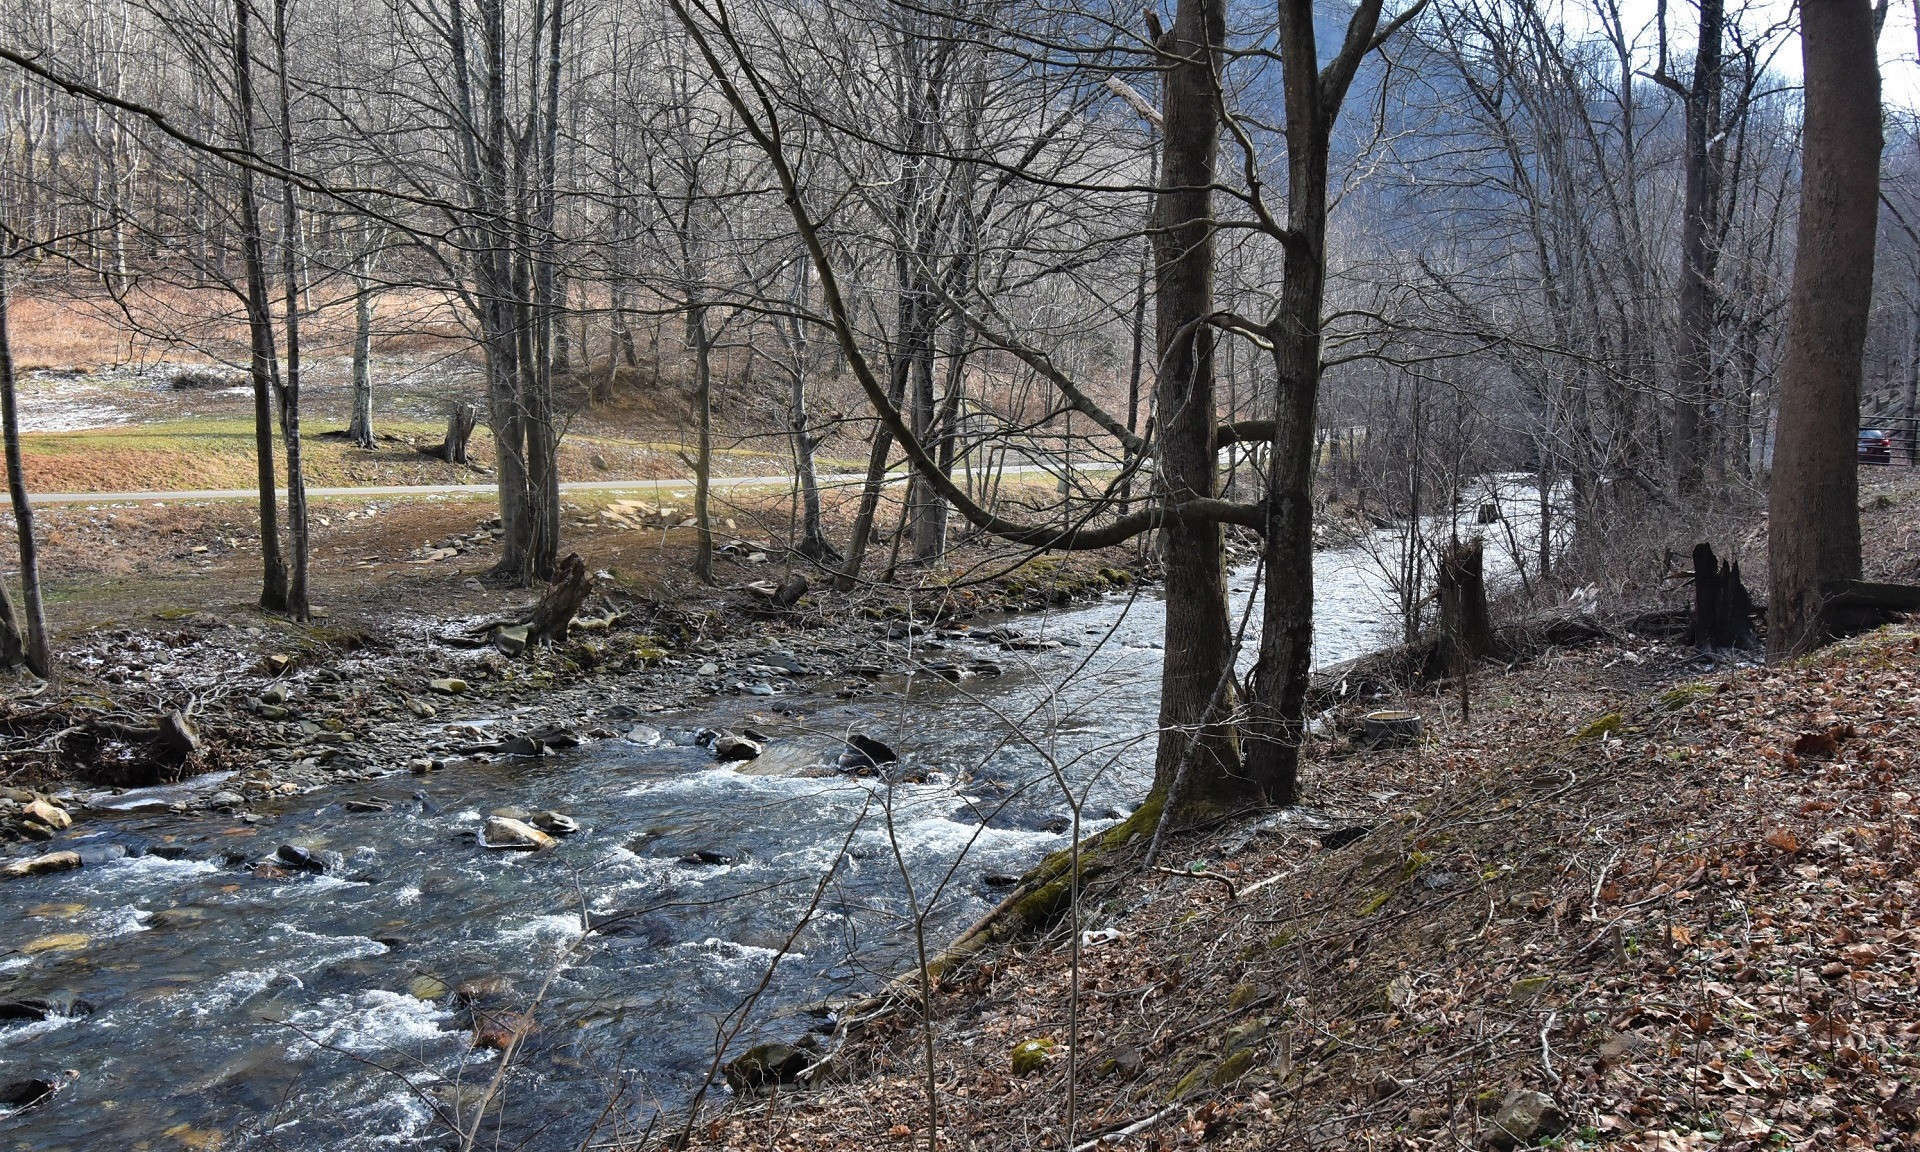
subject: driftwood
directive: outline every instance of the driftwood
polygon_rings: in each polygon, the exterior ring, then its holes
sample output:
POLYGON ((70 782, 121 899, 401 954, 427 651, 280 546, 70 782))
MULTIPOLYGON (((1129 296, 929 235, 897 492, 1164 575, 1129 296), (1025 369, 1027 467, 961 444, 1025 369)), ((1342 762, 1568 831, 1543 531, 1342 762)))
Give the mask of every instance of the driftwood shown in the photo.
POLYGON ((1694 602, 1686 640, 1702 650, 1721 648, 1750 648, 1758 642, 1753 627, 1754 602, 1742 580, 1738 563, 1717 559, 1709 543, 1701 542, 1692 550, 1694 602))

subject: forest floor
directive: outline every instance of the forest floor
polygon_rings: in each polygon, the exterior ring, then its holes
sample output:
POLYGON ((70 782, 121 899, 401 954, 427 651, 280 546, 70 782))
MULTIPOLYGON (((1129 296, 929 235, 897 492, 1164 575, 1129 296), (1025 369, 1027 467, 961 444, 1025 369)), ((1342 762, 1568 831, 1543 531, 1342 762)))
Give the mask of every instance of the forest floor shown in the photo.
POLYGON ((1404 700, 1428 719, 1429 740, 1411 749, 1367 751, 1342 734, 1317 742, 1306 779, 1308 811, 1240 821, 1170 842, 1159 870, 1121 869, 1085 893, 1077 928, 979 957, 942 980, 924 1017, 914 995, 835 1054, 831 1084, 735 1102, 694 1131, 694 1147, 831 1151, 929 1148, 927 1045, 933 1046, 940 1148, 1277 1149, 1633 1148, 1638 1149, 1914 1148, 1920 1129, 1920 630, 1899 625, 1772 668, 1725 662, 1633 637, 1476 678, 1471 718, 1463 723, 1453 689, 1404 700))

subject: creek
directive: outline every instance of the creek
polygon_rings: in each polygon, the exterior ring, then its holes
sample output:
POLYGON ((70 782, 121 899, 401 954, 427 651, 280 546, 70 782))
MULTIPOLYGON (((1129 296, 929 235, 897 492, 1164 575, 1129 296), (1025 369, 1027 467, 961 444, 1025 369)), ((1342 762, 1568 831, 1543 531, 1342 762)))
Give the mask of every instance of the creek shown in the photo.
MULTIPOLYGON (((779 962, 732 1048, 821 1026, 802 1006, 868 990, 913 964, 916 907, 933 948, 997 902, 1005 882, 1069 840, 1068 786, 1085 797, 1083 833, 1124 817, 1150 780, 1163 607, 1150 590, 1011 622, 1034 646, 1011 652, 975 640, 926 638, 925 660, 998 662, 1005 675, 949 683, 933 675, 882 678, 882 694, 849 702, 811 693, 801 679, 782 697, 723 699, 696 713, 646 715, 637 739, 602 740, 539 762, 507 761, 323 789, 254 808, 257 824, 216 813, 98 813, 52 846, 126 857, 0 885, 0 1004, 40 999, 57 1008, 44 1019, 0 1020, 0 1083, 73 1071, 73 1083, 46 1103, 0 1121, 0 1148, 43 1152, 114 1148, 435 1149, 457 1146, 444 1117, 467 1122, 499 1064, 498 1053, 474 1048, 472 1015, 446 989, 483 980, 487 1011, 528 1010, 534 1022, 481 1132, 486 1145, 546 1150, 637 1132, 657 1110, 672 1115, 708 1075, 722 1023, 779 962), (493 809, 560 810, 582 826, 552 850, 527 854, 483 849, 474 836, 493 809), (825 771, 851 731, 875 735, 902 753, 892 782, 825 771), (744 725, 767 732, 768 753, 743 766, 715 762, 693 731, 744 725), (328 874, 282 874, 249 866, 287 843, 340 856, 328 874)), ((1386 529, 1364 544, 1317 555, 1316 664, 1334 663, 1399 640, 1398 614, 1378 560, 1398 536, 1386 529)), ((1232 573, 1235 626, 1255 575, 1250 563, 1232 573)), ((1498 531, 1488 540, 1489 575, 1509 570, 1498 531)), ((606 700, 643 712, 643 698, 606 700)))

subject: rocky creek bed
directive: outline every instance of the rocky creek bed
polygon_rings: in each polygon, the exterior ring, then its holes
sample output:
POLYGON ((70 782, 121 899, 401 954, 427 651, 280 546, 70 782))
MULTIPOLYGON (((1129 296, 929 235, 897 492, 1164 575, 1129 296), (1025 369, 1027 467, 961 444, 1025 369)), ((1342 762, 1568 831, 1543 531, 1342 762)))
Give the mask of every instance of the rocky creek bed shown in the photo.
MULTIPOLYGON (((324 652, 220 635, 257 625, 184 617, 175 630, 100 637, 99 671, 162 683, 195 643, 235 655, 206 675, 196 719, 210 773, 160 788, 59 787, 11 805, 11 826, 27 828, 26 805, 50 801, 80 819, 11 850, 13 860, 71 851, 80 868, 0 882, 0 919, 11 926, 0 968, 0 1082, 49 1088, 0 1125, 0 1147, 92 1149, 163 1135, 187 1147, 439 1147, 476 1125, 514 1147, 573 1148, 588 1134, 632 1133, 718 1077, 715 1055, 737 1006, 764 984, 732 1047, 828 1025, 803 1006, 870 988, 911 963, 916 919, 937 942, 980 914, 1009 880, 1066 840, 1073 823, 1062 781, 1079 797, 1083 833, 1124 817, 1145 786, 1154 720, 1162 609, 1153 593, 1109 576, 1065 595, 1099 598, 1009 622, 847 618, 791 627, 774 618, 723 630, 662 605, 597 601, 578 641, 535 658, 439 642, 463 630, 424 620, 393 619, 377 643, 355 650, 350 636, 326 636, 324 652), (487 847, 514 829, 546 823, 553 847, 523 853, 487 847), (846 763, 849 736, 875 736, 900 754, 895 763, 846 763), (718 733, 754 742, 758 754, 731 761, 718 733)), ((1378 566, 1364 547, 1321 553, 1317 660, 1329 664, 1390 642, 1397 628, 1378 566)), ((153 771, 150 754, 128 742, 128 771, 153 771)), ((1236 610, 1251 587, 1251 565, 1235 571, 1236 610)))

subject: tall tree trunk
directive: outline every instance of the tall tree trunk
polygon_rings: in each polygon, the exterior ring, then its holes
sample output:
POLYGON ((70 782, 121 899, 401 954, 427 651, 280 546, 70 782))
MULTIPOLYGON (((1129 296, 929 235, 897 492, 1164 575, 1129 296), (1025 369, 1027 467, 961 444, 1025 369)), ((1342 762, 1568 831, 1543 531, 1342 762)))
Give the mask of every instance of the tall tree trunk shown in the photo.
POLYGON ((351 366, 352 412, 348 431, 350 442, 366 450, 374 447, 373 418, 373 398, 371 380, 371 349, 373 306, 373 288, 370 278, 356 280, 355 305, 355 328, 351 366))
MULTIPOLYGON (((496 481, 502 525, 503 554, 492 571, 496 578, 524 583, 530 546, 530 507, 527 483, 526 450, 526 422, 520 394, 520 379, 510 322, 496 317, 492 322, 493 332, 485 337, 488 378, 488 423, 494 439, 496 481)), ((482 305, 490 314, 502 311, 505 303, 497 299, 482 305)))
POLYGON ((1882 146, 1879 80, 1872 7, 1867 0, 1810 0, 1801 7, 1805 90, 1803 179, 1770 503, 1769 532, 1770 580, 1768 650, 1777 657, 1819 644, 1828 634, 1821 585, 1860 577, 1861 561, 1857 503, 1856 440, 1864 344, 1870 307, 1878 207, 1878 169, 1882 146))
MULTIPOLYGON (((1155 212, 1155 309, 1158 367, 1159 476, 1169 504, 1216 496, 1214 336, 1205 319, 1213 313, 1214 227, 1211 211, 1219 131, 1215 87, 1225 35, 1224 0, 1180 0, 1172 27, 1163 38, 1163 162, 1155 212)), ((1221 530, 1217 524, 1182 521, 1167 525, 1163 533, 1166 615, 1155 788, 1176 820, 1218 809, 1243 799, 1237 735, 1225 719, 1234 711, 1232 639, 1226 601, 1221 530)))
MULTIPOLYGON (((296 194, 292 180, 280 180, 282 205, 281 251, 284 294, 285 366, 280 401, 281 427, 286 454, 288 523, 291 554, 291 574, 286 609, 297 621, 310 618, 308 579, 309 533, 300 424, 301 355, 300 336, 300 238, 296 194)), ((280 161, 283 171, 293 172, 294 144, 289 72, 287 0, 274 0, 274 28, 280 125, 280 161)))
MULTIPOLYGON (((25 612, 25 644, 21 654, 32 673, 50 680, 52 664, 37 564, 37 549, 32 510, 25 481, 17 413, 15 368, 12 356, 8 320, 7 254, 0 252, 0 434, 4 434, 4 450, 9 494, 15 521, 25 612)), ((11 605, 7 605, 7 618, 0 626, 13 629, 11 605)), ((0 581, 0 597, 4 597, 4 583, 0 581)))
MULTIPOLYGON (((239 192, 247 318, 250 337, 250 374, 253 392, 256 458, 263 571, 261 607, 269 611, 286 611, 289 605, 289 580, 279 537, 272 401, 275 354, 259 213, 252 169, 242 166, 239 172, 239 192)), ((254 149, 254 106, 248 0, 235 0, 234 71, 240 150, 251 155, 254 149)))
POLYGON ((789 433, 800 500, 799 539, 794 548, 800 555, 817 562, 829 562, 840 558, 825 534, 822 523, 822 508, 814 456, 816 445, 810 426, 807 390, 811 365, 806 325, 797 313, 808 310, 810 303, 811 265, 807 260, 797 260, 791 297, 795 313, 780 321, 791 364, 789 407, 789 433))
POLYGON ((1714 453, 1709 426, 1716 302, 1714 298, 1725 147, 1722 130, 1722 48, 1725 20, 1725 0, 1700 0, 1696 61, 1690 83, 1681 89, 1685 122, 1684 181, 1677 373, 1671 467, 1677 486, 1685 493, 1697 488, 1714 453))
MULTIPOLYGON (((917 565, 938 561, 944 550, 946 521, 946 503, 927 481, 916 473, 910 484, 910 529, 913 545, 913 560, 917 565)), ((924 445, 932 446, 935 442, 937 413, 934 384, 935 332, 930 322, 919 336, 914 356, 911 397, 914 436, 924 445)))
POLYGON ((1248 773, 1261 795, 1272 804, 1292 804, 1296 795, 1312 639, 1314 435, 1320 374, 1322 308, 1324 291, 1328 158, 1332 111, 1324 108, 1313 26, 1313 5, 1303 0, 1287 0, 1280 5, 1288 148, 1288 226, 1293 238, 1284 248, 1281 306, 1269 332, 1276 373, 1274 430, 1267 485, 1266 578, 1260 657, 1254 673, 1248 746, 1248 773))
POLYGON ((694 354, 697 437, 695 468, 694 507, 696 523, 696 543, 692 571, 702 583, 714 584, 712 533, 710 507, 711 447, 711 353, 705 305, 690 301, 687 317, 687 341, 694 354))
MULTIPOLYGON (((850 535, 846 561, 835 584, 843 590, 851 589, 858 580, 871 537, 880 496, 885 486, 887 462, 894 442, 891 431, 882 423, 876 428, 860 500, 850 535)), ((889 402, 898 409, 905 397, 910 369, 908 357, 897 354, 892 363, 889 384, 889 402)), ((912 303, 902 298, 899 324, 903 328, 912 322, 912 303)))

